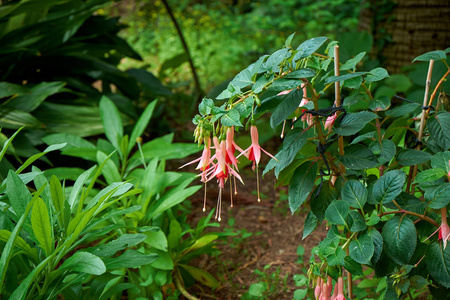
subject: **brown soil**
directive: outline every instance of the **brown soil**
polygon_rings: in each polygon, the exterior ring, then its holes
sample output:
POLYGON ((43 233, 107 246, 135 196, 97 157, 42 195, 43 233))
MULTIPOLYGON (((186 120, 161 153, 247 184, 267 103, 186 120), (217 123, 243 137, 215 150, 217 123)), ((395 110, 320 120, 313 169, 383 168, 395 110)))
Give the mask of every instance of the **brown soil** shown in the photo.
MULTIPOLYGON (((256 193, 256 175, 249 166, 240 171, 246 186, 238 184, 238 193, 234 198, 234 208, 229 208, 230 202, 229 185, 227 185, 223 195, 224 202, 222 214, 221 227, 213 229, 219 232, 236 232, 240 235, 228 237, 226 241, 220 242, 217 248, 222 252, 218 257, 211 257, 205 256, 191 263, 213 274, 220 281, 220 287, 214 290, 197 285, 188 290, 194 295, 201 299, 238 299, 247 292, 251 284, 263 281, 268 282, 271 288, 270 294, 266 299, 293 299, 293 292, 300 287, 296 287, 293 278, 294 274, 306 274, 308 264, 295 263, 299 257, 297 253, 297 248, 300 244, 305 250, 303 261, 308 262, 311 250, 315 246, 323 239, 326 233, 323 227, 317 229, 314 234, 302 240, 304 221, 307 213, 300 211, 292 215, 288 207, 287 193, 287 187, 274 188, 276 180, 272 172, 266 175, 263 180, 260 177, 262 201, 258 204, 256 193), (263 271, 266 275, 258 275, 255 270, 263 271), (234 219, 234 224, 229 225, 230 218, 234 219), (243 236, 252 234, 247 239, 243 236)), ((193 225, 200 218, 206 214, 202 212, 204 190, 202 188, 191 200, 193 207, 190 217, 193 225)), ((216 204, 218 190, 215 183, 211 181, 208 185, 207 199, 209 204, 208 211, 216 204)))

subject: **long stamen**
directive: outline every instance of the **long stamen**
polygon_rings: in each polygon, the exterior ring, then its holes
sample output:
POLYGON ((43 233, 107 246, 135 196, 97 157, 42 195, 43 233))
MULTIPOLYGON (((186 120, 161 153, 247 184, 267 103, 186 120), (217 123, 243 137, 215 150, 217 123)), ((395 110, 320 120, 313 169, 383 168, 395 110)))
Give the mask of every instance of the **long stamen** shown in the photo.
POLYGON ((207 189, 207 184, 205 181, 204 195, 204 199, 203 212, 206 212, 206 205, 207 189))
POLYGON ((236 178, 237 177, 233 176, 235 190, 234 194, 237 195, 237 191, 236 178))
POLYGON ((260 202, 261 202, 259 188, 259 175, 258 168, 258 164, 256 164, 256 168, 257 182, 257 197, 258 197, 257 201, 260 202))
MULTIPOLYGON (((232 182, 230 177, 230 191, 231 203, 231 207, 233 207, 233 199, 232 186, 232 182)), ((231 175, 230 176, 231 178, 231 175)))
POLYGON ((221 206, 222 191, 222 187, 220 187, 219 190, 218 206, 218 219, 217 219, 220 223, 221 219, 221 208, 222 204, 221 206))

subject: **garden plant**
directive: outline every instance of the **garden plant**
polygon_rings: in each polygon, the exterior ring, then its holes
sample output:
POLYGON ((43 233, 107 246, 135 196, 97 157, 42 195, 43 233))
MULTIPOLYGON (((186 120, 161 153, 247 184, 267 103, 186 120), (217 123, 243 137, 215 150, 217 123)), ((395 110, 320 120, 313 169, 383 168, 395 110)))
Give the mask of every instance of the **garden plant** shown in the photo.
MULTIPOLYGON (((193 121, 197 126, 194 133, 195 141, 205 146, 202 156, 190 163, 198 163, 201 180, 209 188, 218 183, 219 197, 214 205, 208 204, 206 197, 203 210, 215 205, 216 220, 220 221, 222 208, 229 200, 222 198, 222 190, 229 187, 234 190, 240 183, 238 158, 244 156, 252 162, 259 187, 261 172, 259 165, 261 155, 267 154, 272 157, 262 174, 274 170, 279 185, 289 185, 289 206, 293 214, 303 205, 308 213, 303 230, 303 239, 321 225, 327 227, 327 236, 313 250, 308 273, 310 285, 309 296, 318 299, 353 299, 353 275, 362 280, 369 277, 377 280, 378 288, 376 292, 358 291, 357 298, 398 299, 412 299, 429 292, 437 299, 446 299, 450 286, 450 248, 447 244, 450 234, 447 218, 447 207, 450 200, 450 114, 446 109, 445 82, 450 70, 447 59, 450 49, 433 51, 419 56, 413 62, 429 62, 428 70, 423 79, 425 88, 419 103, 406 98, 400 93, 395 97, 388 97, 383 91, 383 84, 389 77, 388 71, 380 67, 366 71, 356 71, 366 53, 362 52, 343 62, 339 61, 338 41, 330 41, 325 37, 312 38, 293 48, 291 34, 283 48, 260 58, 238 74, 215 100, 204 98, 193 121), (280 151, 273 156, 259 146, 257 123, 269 122, 273 129, 281 128, 283 143, 280 151), (244 151, 234 142, 234 135, 251 134, 252 145, 244 151)), ((401 91, 401 80, 391 83, 396 91, 401 91)), ((307 289, 296 293, 298 300, 307 295, 307 289)))

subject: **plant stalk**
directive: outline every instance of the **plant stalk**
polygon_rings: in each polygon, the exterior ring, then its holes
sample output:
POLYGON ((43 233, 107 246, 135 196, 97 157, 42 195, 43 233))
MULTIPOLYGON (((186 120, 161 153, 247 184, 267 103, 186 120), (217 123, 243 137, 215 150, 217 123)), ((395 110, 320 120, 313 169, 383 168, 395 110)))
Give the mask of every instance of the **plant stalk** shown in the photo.
MULTIPOLYGON (((334 68, 335 76, 340 76, 339 63, 339 46, 335 46, 334 49, 334 68)), ((340 82, 336 80, 335 85, 335 106, 337 107, 341 105, 340 86, 340 82)), ((339 153, 342 157, 344 154, 344 147, 343 138, 341 135, 338 139, 338 143, 339 153)), ((342 175, 345 174, 345 169, 344 165, 340 162, 339 167, 340 171, 342 175)), ((336 118, 340 116, 340 111, 336 111, 336 118)))

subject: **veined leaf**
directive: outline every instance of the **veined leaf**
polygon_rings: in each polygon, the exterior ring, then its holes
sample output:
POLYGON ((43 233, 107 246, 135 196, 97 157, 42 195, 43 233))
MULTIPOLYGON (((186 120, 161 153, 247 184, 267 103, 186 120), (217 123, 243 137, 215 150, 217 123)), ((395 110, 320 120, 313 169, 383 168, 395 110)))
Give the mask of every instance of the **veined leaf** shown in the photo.
POLYGON ((435 280, 447 288, 450 288, 450 248, 448 245, 445 250, 439 243, 435 242, 429 245, 426 252, 426 258, 425 260, 428 270, 435 280))
POLYGON ((372 151, 366 147, 360 144, 356 144, 345 147, 345 155, 343 156, 338 155, 337 157, 344 165, 346 167, 353 170, 359 170, 368 169, 373 167, 379 163, 372 151))
POLYGON ((295 171, 292 177, 291 184, 289 188, 289 204, 291 212, 294 213, 308 197, 310 193, 313 189, 317 174, 317 163, 310 163, 306 162, 299 166, 295 171))
POLYGON ((134 127, 130 137, 130 140, 128 148, 128 152, 130 152, 136 143, 136 139, 141 136, 144 131, 146 128, 152 116, 155 107, 157 103, 157 99, 148 104, 147 106, 134 127))
POLYGON ((149 254, 145 254, 134 250, 128 250, 118 257, 112 258, 108 258, 104 259, 105 265, 107 270, 119 269, 126 268, 137 268, 143 265, 146 265, 155 262, 158 258, 158 254, 153 253, 149 254))
POLYGON ((372 240, 370 236, 366 233, 367 234, 363 234, 354 240, 350 242, 349 251, 349 253, 352 259, 361 264, 369 264, 372 257, 374 253, 374 245, 372 240))
POLYGON ((34 234, 40 246, 48 257, 53 251, 53 234, 52 227, 50 221, 48 210, 44 201, 39 197, 35 202, 31 214, 31 223, 34 234))
POLYGON ((303 93, 302 89, 296 89, 285 96, 281 103, 277 107, 273 113, 270 119, 270 124, 273 129, 282 122, 292 114, 298 107, 303 97, 303 93))
POLYGON ((86 252, 82 251, 78 251, 67 259, 60 267, 60 269, 65 269, 69 270, 73 272, 91 274, 96 275, 100 275, 106 272, 106 268, 104 262, 97 256, 93 254, 86 252))
POLYGON ((395 216, 387 222, 384 226, 382 231, 382 235, 387 255, 395 262, 398 264, 403 265, 407 264, 411 258, 415 250, 417 241, 417 235, 416 230, 414 224, 410 219, 406 217, 395 216))
POLYGON ((444 51, 440 50, 435 50, 437 51, 431 51, 421 55, 417 56, 412 62, 419 61, 441 60, 446 58, 446 54, 444 51))
POLYGON ((376 114, 366 111, 363 111, 355 113, 347 113, 340 122, 339 127, 335 128, 334 130, 337 134, 345 136, 349 136, 355 134, 365 127, 366 124, 375 119, 378 118, 376 114))
POLYGON ((6 193, 13 209, 18 219, 23 215, 25 211, 27 206, 32 198, 32 197, 28 189, 23 182, 15 172, 9 169, 8 175, 6 181, 6 193))
POLYGON ((118 110, 114 104, 110 99, 105 96, 103 96, 100 101, 100 113, 102 121, 106 136, 111 143, 118 151, 120 148, 120 142, 123 137, 123 127, 121 118, 118 110))
POLYGON ((354 208, 361 209, 363 208, 367 200, 368 193, 366 188, 361 182, 354 180, 348 180, 344 185, 341 192, 341 196, 342 200, 346 201, 350 206, 354 208))
POLYGON ((201 269, 190 266, 183 264, 179 264, 179 266, 186 270, 188 273, 198 281, 204 284, 209 287, 213 288, 217 288, 219 286, 219 282, 209 273, 201 269))
POLYGON ((328 207, 326 210, 325 214, 325 218, 331 223, 337 225, 347 225, 347 218, 349 211, 350 208, 348 203, 344 201, 340 200, 334 200, 328 207))
POLYGON ((375 183, 373 187, 373 196, 375 200, 379 203, 388 203, 392 201, 401 193, 406 179, 405 175, 406 175, 404 171, 400 170, 393 170, 386 173, 378 179, 375 183))

